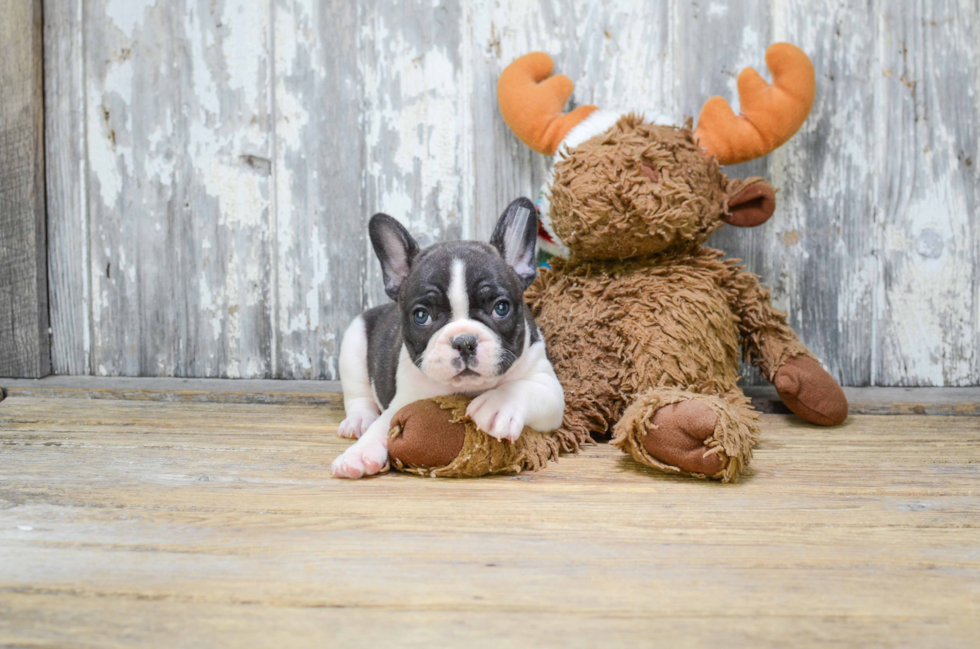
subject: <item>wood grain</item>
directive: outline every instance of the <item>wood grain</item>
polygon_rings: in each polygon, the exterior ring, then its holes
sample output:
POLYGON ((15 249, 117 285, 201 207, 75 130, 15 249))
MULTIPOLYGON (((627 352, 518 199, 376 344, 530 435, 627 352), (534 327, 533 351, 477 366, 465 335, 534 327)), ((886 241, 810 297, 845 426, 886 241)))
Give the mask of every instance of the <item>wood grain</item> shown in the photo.
MULTIPOLYGON (((973 0, 915 3, 696 3, 668 0, 644 3, 506 0, 490 3, 216 1, 134 2, 63 0, 48 11, 49 202, 52 207, 53 364, 63 374, 336 379, 339 339, 353 315, 384 300, 376 261, 364 235, 368 217, 384 210, 408 224, 424 244, 449 237, 487 238, 503 206, 519 194, 536 196, 546 176, 550 159, 530 152, 507 130, 496 107, 495 80, 512 59, 534 49, 546 50, 578 85, 570 103, 635 109, 674 121, 696 115, 708 95, 721 94, 737 106, 734 77, 747 65, 765 73, 764 48, 778 39, 798 43, 813 56, 818 83, 815 111, 794 140, 768 158, 729 169, 731 176, 766 175, 779 189, 777 214, 761 229, 722 229, 711 242, 745 263, 772 287, 775 302, 832 374, 846 385, 970 386, 980 384, 980 232, 975 222, 980 190, 978 151, 980 60, 972 43, 980 12, 973 0)), ((747 369, 747 384, 761 383, 757 373, 747 369)))
MULTIPOLYGON (((830 372, 847 386, 894 385, 891 381, 877 381, 872 364, 878 346, 874 298, 879 279, 876 240, 877 223, 872 167, 875 151, 875 112, 868 109, 876 76, 874 19, 877 9, 872 3, 851 0, 824 5, 824 10, 815 14, 811 5, 787 4, 775 12, 773 41, 792 40, 810 54, 816 66, 817 101, 801 131, 769 158, 769 177, 779 190, 777 213, 761 234, 765 261, 756 270, 773 287, 774 301, 788 312, 790 324, 830 372)), ((913 326, 914 317, 900 316, 906 326, 913 326)))
POLYGON ((91 267, 91 371, 98 375, 267 376, 271 373, 270 283, 271 119, 270 5, 262 3, 200 0, 165 3, 96 1, 84 5, 85 68, 91 267))
POLYGON ((718 641, 759 646, 833 644, 971 646, 980 639, 980 578, 978 509, 980 428, 975 417, 853 417, 840 428, 818 429, 789 416, 764 415, 762 438, 749 476, 738 485, 720 485, 667 476, 640 468, 607 445, 592 446, 535 474, 474 480, 440 480, 393 474, 355 483, 328 478, 328 463, 348 444, 335 436, 340 409, 302 405, 236 405, 10 397, 0 404, 0 643, 11 644, 115 643, 311 645, 330 639, 340 646, 396 638, 403 644, 543 644, 648 646, 652 637, 686 645, 718 641))
POLYGON ((3 96, 0 102, 0 376, 33 377, 45 376, 50 371, 50 350, 48 342, 48 298, 47 294, 43 108, 44 92, 41 0, 1 0, 0 9, 0 86, 3 96))
POLYGON ((365 307, 365 281, 369 263, 365 224, 364 185, 365 145, 359 133, 363 92, 359 64, 359 3, 304 1, 277 4, 274 9, 275 68, 276 156, 274 164, 276 227, 274 234, 275 279, 274 351, 272 376, 293 379, 338 377, 336 363, 342 331, 365 307))
MULTIPOLYGON (((245 380, 168 378, 98 377, 75 376, 71 377, 49 376, 42 380, 15 379, 0 379, 0 395, 57 398, 103 399, 203 403, 298 404, 342 407, 343 399, 340 381, 279 380, 257 379, 245 380)), ((976 400, 980 402, 980 391, 977 391, 976 400)), ((980 414, 980 403, 976 407, 980 414)))
MULTIPOLYGON (((77 377, 50 376, 40 380, 22 379, 0 379, 0 400, 4 395, 18 397, 104 399, 199 403, 275 404, 341 406, 343 402, 340 381, 191 379, 185 378, 77 377)), ((895 415, 980 416, 980 388, 876 388, 846 387, 845 391, 850 414, 895 415)), ((772 386, 748 386, 745 391, 755 409, 765 413, 791 414, 772 386)))
POLYGON ((90 287, 92 267, 90 262, 88 204, 85 80, 84 68, 83 7, 82 0, 61 0, 44 5, 44 33, 45 107, 44 112, 48 248, 53 252, 48 255, 49 300, 51 327, 51 361, 53 374, 84 375, 92 374, 90 351, 92 338, 90 304, 90 287))
POLYGON ((875 127, 877 197, 882 226, 880 232, 882 278, 879 289, 878 317, 880 330, 876 370, 878 383, 893 385, 953 385, 977 382, 980 359, 980 274, 977 211, 980 206, 980 150, 980 97, 975 90, 980 82, 980 53, 963 39, 980 28, 980 7, 976 2, 943 1, 909 5, 886 3, 876 15, 877 50, 880 72, 875 85, 876 112, 880 114, 875 127), (892 146, 885 143, 889 133, 903 132, 906 136, 892 146))

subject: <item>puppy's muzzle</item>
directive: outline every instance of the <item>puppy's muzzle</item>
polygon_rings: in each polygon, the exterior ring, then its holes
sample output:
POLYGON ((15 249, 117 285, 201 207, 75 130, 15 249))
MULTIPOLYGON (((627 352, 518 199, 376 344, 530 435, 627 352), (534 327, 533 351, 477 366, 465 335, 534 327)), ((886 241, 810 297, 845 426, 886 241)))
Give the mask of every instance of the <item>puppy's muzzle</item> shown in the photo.
POLYGON ((471 360, 475 358, 478 344, 477 336, 470 334, 461 334, 451 339, 451 347, 457 351, 464 363, 468 365, 471 360))

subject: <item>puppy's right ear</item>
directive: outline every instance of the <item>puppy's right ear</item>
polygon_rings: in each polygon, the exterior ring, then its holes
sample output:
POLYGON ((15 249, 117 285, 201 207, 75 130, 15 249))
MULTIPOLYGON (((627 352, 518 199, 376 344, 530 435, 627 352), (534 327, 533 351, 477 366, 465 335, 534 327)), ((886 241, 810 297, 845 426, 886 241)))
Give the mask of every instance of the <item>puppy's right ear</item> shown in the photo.
POLYGON ((409 272, 413 260, 419 249, 417 243, 403 226, 393 218, 383 213, 378 213, 371 217, 369 224, 369 233, 372 244, 381 263, 385 285, 385 292, 393 301, 397 301, 399 288, 409 272))

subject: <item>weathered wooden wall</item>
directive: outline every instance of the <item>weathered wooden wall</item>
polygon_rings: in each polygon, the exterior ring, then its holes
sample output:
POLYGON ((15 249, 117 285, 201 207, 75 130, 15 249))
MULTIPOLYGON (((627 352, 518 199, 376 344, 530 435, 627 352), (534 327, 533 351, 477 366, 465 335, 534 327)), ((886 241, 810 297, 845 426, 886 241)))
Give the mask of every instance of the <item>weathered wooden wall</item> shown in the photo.
POLYGON ((811 53, 818 75, 817 104, 802 132, 770 158, 731 169, 731 175, 765 174, 780 188, 778 214, 762 229, 722 231, 714 242, 761 274, 805 341, 843 383, 854 385, 968 385, 980 383, 980 166, 976 163, 980 130, 980 4, 975 0, 896 2, 881 0, 783 3, 662 1, 437 3, 326 0, 50 0, 45 3, 48 183, 53 369, 64 374, 335 378, 339 338, 350 317, 383 298, 378 269, 364 234, 367 216, 382 209, 404 221, 427 244, 446 237, 486 237, 500 209, 518 194, 536 195, 549 161, 525 149, 504 126, 495 104, 495 78, 514 57, 535 49, 546 50, 577 84, 573 102, 642 109, 679 116, 695 115, 709 94, 734 97, 735 75, 744 66, 762 67, 767 44, 788 39, 811 53))
POLYGON ((43 86, 43 69, 41 0, 0 0, 0 377, 43 377, 49 372, 47 283, 45 229, 43 86))

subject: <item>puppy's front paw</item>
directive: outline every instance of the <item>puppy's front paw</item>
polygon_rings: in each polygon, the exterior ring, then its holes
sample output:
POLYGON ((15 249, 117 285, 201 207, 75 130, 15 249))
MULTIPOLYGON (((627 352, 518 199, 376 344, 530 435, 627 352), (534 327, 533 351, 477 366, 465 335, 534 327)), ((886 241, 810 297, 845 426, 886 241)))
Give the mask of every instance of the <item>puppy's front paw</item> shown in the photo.
POLYGON ((346 418, 341 423, 338 428, 338 433, 340 437, 358 439, 379 416, 377 413, 365 410, 351 410, 346 418))
POLYGON ((502 440, 517 441, 524 427, 525 417, 523 402, 500 390, 491 390, 475 398, 469 405, 467 409, 467 414, 480 430, 497 439, 502 440))
POLYGON ((332 463, 331 469, 335 477, 342 478, 356 479, 381 472, 386 467, 388 459, 387 439, 363 438, 350 447, 332 463))

